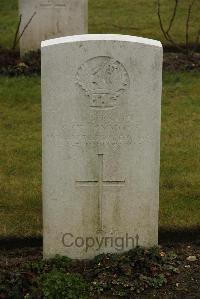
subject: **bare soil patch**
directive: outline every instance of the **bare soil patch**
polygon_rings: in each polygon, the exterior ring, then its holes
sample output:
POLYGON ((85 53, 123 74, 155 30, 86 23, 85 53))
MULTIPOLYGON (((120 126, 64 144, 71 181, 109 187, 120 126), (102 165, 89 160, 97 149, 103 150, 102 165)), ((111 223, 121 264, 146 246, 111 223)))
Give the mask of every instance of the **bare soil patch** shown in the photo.
POLYGON ((25 76, 33 75, 35 74, 40 75, 41 69, 41 58, 40 51, 27 53, 22 59, 20 55, 19 51, 8 49, 0 48, 0 75, 12 76, 27 75, 25 76))
POLYGON ((189 57, 188 57, 184 54, 180 53, 166 52, 164 54, 164 65, 163 63, 164 70, 169 71, 175 72, 180 71, 200 71, 200 53, 194 53, 193 56, 189 57))
MULTIPOLYGON (((156 289, 148 289, 144 292, 128 298, 187 298, 200 298, 200 241, 198 239, 194 242, 181 243, 164 245, 161 248, 162 251, 166 253, 173 251, 177 254, 176 262, 178 266, 178 273, 175 274, 169 277, 168 281, 163 287, 156 289)), ((26 263, 32 261, 36 261, 41 260, 42 256, 42 247, 33 247, 29 248, 25 248, 17 249, 0 249, 0 275, 6 271, 15 271, 21 268, 26 263)), ((83 264, 79 263, 81 264, 77 264, 77 271, 82 273, 83 269, 83 264)), ((6 297, 0 294, 0 299, 5 299, 6 297)), ((105 298, 118 298, 116 297, 109 296, 105 296, 105 298)), ((103 296, 98 298, 104 298, 103 296)))

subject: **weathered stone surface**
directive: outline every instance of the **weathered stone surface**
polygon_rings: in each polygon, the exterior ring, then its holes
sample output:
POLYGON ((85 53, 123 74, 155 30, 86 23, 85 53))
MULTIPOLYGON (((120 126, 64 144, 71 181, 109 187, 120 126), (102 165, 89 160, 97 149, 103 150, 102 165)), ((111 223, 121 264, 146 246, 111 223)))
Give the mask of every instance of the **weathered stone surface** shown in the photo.
POLYGON ((50 257, 56 254, 66 255, 72 258, 91 258, 103 252, 117 252, 126 251, 137 245, 148 246, 156 245, 158 241, 159 171, 160 139, 160 120, 162 77, 162 47, 159 42, 136 37, 116 35, 83 35, 50 40, 42 43, 42 95, 43 117, 43 170, 44 234, 44 257, 50 257))
POLYGON ((62 36, 87 33, 88 27, 88 0, 19 0, 19 12, 22 16, 22 20, 20 28, 20 34, 31 19, 31 21, 24 33, 20 41, 20 47, 21 55, 31 50, 35 50, 40 49, 41 41, 53 38, 62 36))

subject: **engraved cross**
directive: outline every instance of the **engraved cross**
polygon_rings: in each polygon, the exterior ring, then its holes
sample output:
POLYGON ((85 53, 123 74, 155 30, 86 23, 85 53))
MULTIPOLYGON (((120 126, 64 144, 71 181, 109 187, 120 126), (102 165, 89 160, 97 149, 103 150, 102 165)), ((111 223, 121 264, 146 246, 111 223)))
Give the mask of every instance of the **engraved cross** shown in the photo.
POLYGON ((103 231, 102 214, 103 206, 102 208, 103 200, 103 190, 104 186, 117 186, 115 187, 124 186, 125 184, 125 180, 104 180, 103 175, 103 168, 104 164, 103 157, 105 155, 101 154, 98 154, 98 179, 96 180, 90 180, 80 181, 76 181, 76 184, 81 187, 89 187, 94 186, 98 187, 99 192, 98 193, 98 209, 99 213, 98 218, 98 232, 102 232, 103 231))

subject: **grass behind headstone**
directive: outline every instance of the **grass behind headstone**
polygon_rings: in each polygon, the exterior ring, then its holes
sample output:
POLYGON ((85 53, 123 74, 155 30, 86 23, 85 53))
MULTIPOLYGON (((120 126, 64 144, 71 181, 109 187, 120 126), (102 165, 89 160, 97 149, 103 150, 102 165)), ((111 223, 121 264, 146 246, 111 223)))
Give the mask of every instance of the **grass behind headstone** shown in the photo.
MULTIPOLYGON (((166 42, 160 29, 157 14, 156 0, 89 0, 89 33, 114 33, 127 34, 146 37, 160 40, 161 42, 166 43, 166 42)), ((0 45, 11 47, 17 26, 18 18, 18 0, 0 0, 0 45)), ((183 43, 185 39, 185 27, 188 4, 188 0, 181 0, 173 28, 172 35, 177 43, 183 43)), ((199 29, 199 23, 200 1, 196 1, 191 17, 190 36, 190 42, 194 42, 196 38, 197 32, 199 29)), ((170 0, 161 0, 161 11, 165 27, 167 28, 173 9, 174 1, 170 0)))
POLYGON ((0 175, 1 179, 0 190, 0 236, 12 235, 23 236, 36 235, 41 232, 41 129, 40 98, 40 82, 39 78, 28 78, 22 77, 20 78, 0 78, 0 113, 1 117, 0 128, 0 138, 1 142, 0 149, 0 175))
MULTIPOLYGON (((41 175, 41 116, 40 77, 28 78, 23 77, 15 78, 0 78, 0 113, 1 117, 0 128, 0 176, 1 180, 0 189, 0 236, 35 236, 41 234, 42 224, 41 175)), ((160 200, 160 227, 164 229, 190 229, 200 225, 200 202, 198 197, 200 193, 199 178, 200 174, 199 145, 199 132, 200 88, 199 84, 200 74, 196 73, 183 73, 175 74, 165 73, 164 78, 162 109, 161 161, 160 200)))

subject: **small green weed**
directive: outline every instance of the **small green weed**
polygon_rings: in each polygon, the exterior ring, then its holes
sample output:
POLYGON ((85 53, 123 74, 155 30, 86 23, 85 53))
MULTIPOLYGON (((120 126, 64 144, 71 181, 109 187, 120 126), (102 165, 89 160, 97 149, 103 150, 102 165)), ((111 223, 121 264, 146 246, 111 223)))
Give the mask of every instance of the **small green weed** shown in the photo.
POLYGON ((149 288, 154 289, 161 287, 167 282, 169 277, 178 273, 177 265, 179 265, 179 261, 174 253, 165 253, 160 248, 156 247, 148 249, 138 247, 130 251, 122 254, 105 254, 97 256, 94 260, 88 261, 75 261, 65 257, 57 256, 53 259, 45 260, 39 259, 33 262, 29 262, 25 264, 17 265, 12 269, 0 270, 0 297, 6 298, 47 299, 85 299, 91 296, 107 295, 122 296, 133 296, 140 293, 149 288))
POLYGON ((56 255, 55 258, 46 260, 41 260, 34 262, 30 262, 26 264, 26 268, 30 271, 36 273, 34 274, 40 275, 44 273, 48 273, 55 270, 55 271, 66 272, 68 271, 72 263, 72 261, 70 258, 62 256, 56 255))
POLYGON ((63 298, 68 299, 84 299, 88 298, 88 286, 85 280, 79 274, 75 274, 60 272, 54 270, 46 274, 42 275, 41 280, 42 291, 43 297, 45 299, 59 299, 63 298))
POLYGON ((158 288, 167 282, 167 277, 177 272, 175 265, 175 254, 167 254, 161 251, 158 247, 154 247, 148 250, 143 248, 138 247, 122 255, 112 254, 101 255, 96 258, 92 267, 93 275, 93 279, 91 283, 91 294, 102 294, 107 292, 110 294, 118 296, 131 296, 135 294, 143 292, 146 288, 158 288))

